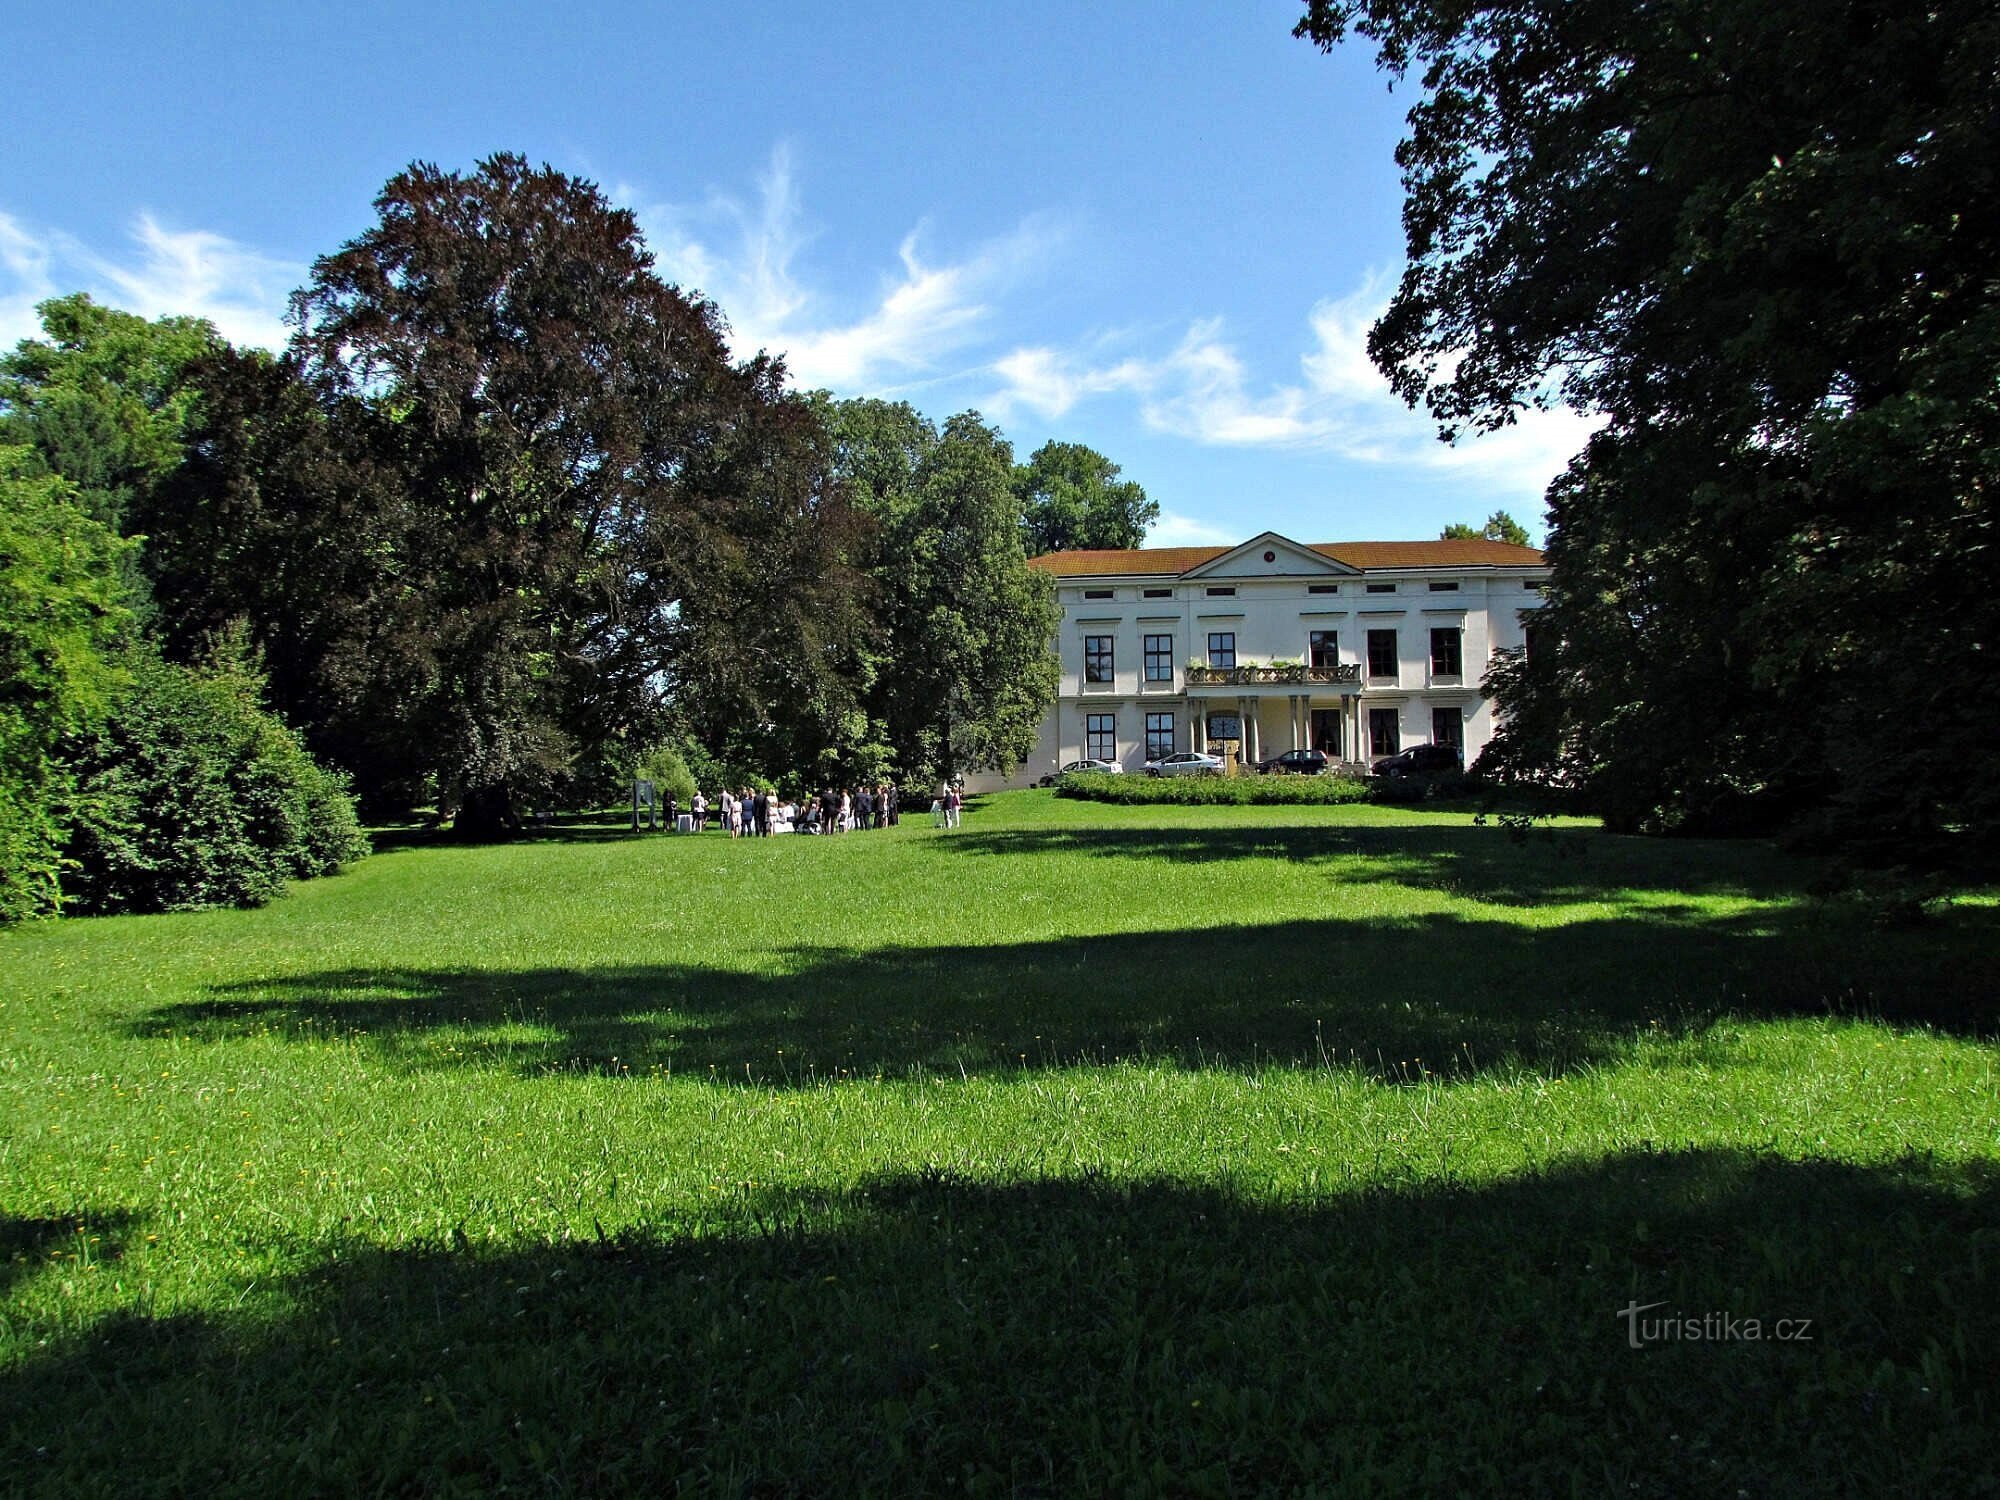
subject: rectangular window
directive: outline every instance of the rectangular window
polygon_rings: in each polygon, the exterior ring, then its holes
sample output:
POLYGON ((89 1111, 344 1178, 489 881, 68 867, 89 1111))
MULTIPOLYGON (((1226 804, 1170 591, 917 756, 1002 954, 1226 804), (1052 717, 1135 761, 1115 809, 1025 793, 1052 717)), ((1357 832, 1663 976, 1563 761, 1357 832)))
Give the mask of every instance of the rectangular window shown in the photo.
POLYGON ((1211 586, 1205 590, 1208 597, 1233 597, 1237 591, 1234 586, 1211 586))
POLYGON ((1087 600, 1108 600, 1115 597, 1114 591, 1110 589, 1085 589, 1082 596, 1087 600))
POLYGON ((1456 678, 1462 676, 1462 631, 1456 627, 1431 629, 1430 634, 1431 668, 1433 676, 1456 678))
POLYGON ((1175 752, 1175 722, 1173 713, 1149 713, 1145 716, 1146 756, 1147 760, 1160 760, 1175 752))
POLYGON ((1314 630, 1309 633, 1309 653, 1308 666, 1315 668, 1331 668, 1339 665, 1337 632, 1330 630, 1314 630))
POLYGON ((1371 679, 1395 679, 1399 676, 1397 632, 1392 629, 1367 631, 1367 654, 1368 674, 1371 679))
POLYGON ((1397 592, 1397 585, 1393 583, 1368 583, 1365 590, 1371 594, 1391 594, 1397 592))
POLYGON ((1085 636, 1085 682, 1110 684, 1113 680, 1113 637, 1106 635, 1085 636))
POLYGON ((1433 708, 1433 743, 1443 746, 1451 746, 1463 753, 1464 740, 1462 711, 1455 707, 1433 708))
POLYGON ((1543 592, 1546 586, 1545 582, 1537 580, 1523 582, 1522 586, 1525 590, 1538 593, 1543 592))
POLYGON ((1167 588, 1148 588, 1143 591, 1143 597, 1149 599, 1172 598, 1172 590, 1167 588))
POLYGON ((1309 585, 1308 592, 1315 595, 1332 595, 1339 593, 1339 586, 1335 584, 1315 584, 1309 585))
POLYGON ((1399 713, 1395 708, 1377 708, 1369 710, 1369 729, 1372 754, 1376 756, 1396 755, 1400 750, 1399 735, 1399 713))
POLYGON ((1169 634, 1149 634, 1144 637, 1144 675, 1147 682, 1159 683, 1163 682, 1170 683, 1173 679, 1173 637, 1169 634))
POLYGON ((1115 727, 1115 714, 1089 714, 1086 719, 1086 755, 1094 759, 1113 761, 1117 759, 1115 727))
POLYGON ((1532 659, 1544 653, 1547 648, 1546 627, 1537 622, 1530 621, 1524 623, 1524 632, 1523 653, 1526 658, 1532 659))
POLYGON ((1460 586, 1459 582, 1455 580, 1448 581, 1430 580, 1428 586, 1430 592, 1455 592, 1459 590, 1460 586))
POLYGON ((1234 631, 1208 634, 1208 663, 1211 668, 1234 668, 1236 664, 1235 636, 1234 631))

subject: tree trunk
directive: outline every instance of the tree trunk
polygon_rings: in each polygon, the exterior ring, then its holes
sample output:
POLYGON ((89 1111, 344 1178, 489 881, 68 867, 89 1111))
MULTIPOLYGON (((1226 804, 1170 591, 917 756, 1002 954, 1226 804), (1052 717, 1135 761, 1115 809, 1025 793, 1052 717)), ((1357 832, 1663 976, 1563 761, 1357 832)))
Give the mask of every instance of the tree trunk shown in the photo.
POLYGON ((455 833, 461 838, 474 841, 510 838, 520 830, 521 823, 508 788, 503 785, 492 785, 466 789, 454 826, 455 833))

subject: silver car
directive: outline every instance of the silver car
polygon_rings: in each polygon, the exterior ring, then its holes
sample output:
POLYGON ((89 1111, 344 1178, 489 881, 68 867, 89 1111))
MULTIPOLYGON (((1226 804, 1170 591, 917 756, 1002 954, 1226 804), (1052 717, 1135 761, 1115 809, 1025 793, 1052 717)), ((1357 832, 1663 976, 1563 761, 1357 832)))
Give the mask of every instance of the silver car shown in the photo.
POLYGON ((1224 761, 1217 756, 1189 750, 1146 762, 1144 768, 1147 774, 1153 776, 1201 775, 1221 775, 1225 767, 1224 761))

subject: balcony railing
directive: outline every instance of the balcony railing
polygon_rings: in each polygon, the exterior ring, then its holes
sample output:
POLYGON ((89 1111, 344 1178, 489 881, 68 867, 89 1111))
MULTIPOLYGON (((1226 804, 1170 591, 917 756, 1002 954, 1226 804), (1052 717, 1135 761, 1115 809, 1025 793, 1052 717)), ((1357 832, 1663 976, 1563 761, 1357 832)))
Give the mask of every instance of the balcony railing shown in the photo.
POLYGON ((1320 684, 1359 683, 1361 670, 1359 664, 1328 666, 1304 666, 1242 665, 1234 667, 1215 667, 1190 664, 1186 669, 1187 685, 1320 684))

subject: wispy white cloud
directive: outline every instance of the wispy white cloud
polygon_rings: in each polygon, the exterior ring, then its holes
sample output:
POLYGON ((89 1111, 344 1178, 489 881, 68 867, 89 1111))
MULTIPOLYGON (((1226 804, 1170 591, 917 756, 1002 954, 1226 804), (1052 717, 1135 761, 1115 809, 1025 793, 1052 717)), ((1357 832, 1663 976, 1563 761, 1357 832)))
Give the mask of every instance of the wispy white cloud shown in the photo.
POLYGON ((1101 348, 1074 352, 1046 346, 1018 347, 991 364, 1000 384, 984 404, 1002 417, 1023 408, 1046 420, 1060 418, 1086 399, 1122 395, 1135 401, 1141 421, 1152 430, 1210 446, 1315 450, 1364 463, 1476 476, 1499 496, 1538 500, 1547 484, 1586 440, 1596 422, 1566 409, 1525 411, 1513 425, 1490 434, 1469 434, 1452 446, 1438 442, 1432 421, 1402 404, 1366 355, 1367 332, 1387 302, 1390 279, 1376 272, 1346 296, 1319 301, 1308 316, 1312 345, 1299 361, 1300 379, 1259 384, 1217 318, 1194 322, 1175 346, 1160 355, 1105 359, 1101 348))
MULTIPOLYGON (((658 204, 638 210, 663 275, 714 300, 725 313, 739 357, 763 350, 783 355, 796 383, 853 393, 881 388, 884 382, 930 375, 945 361, 989 334, 996 298, 1049 263, 1062 238, 1046 221, 1030 218, 1007 236, 981 244, 959 259, 933 262, 921 251, 922 224, 906 235, 896 250, 896 269, 887 272, 869 302, 841 313, 801 276, 795 265, 815 236, 806 223, 790 151, 781 144, 758 179, 753 202, 719 192, 697 205, 658 204)), ((628 186, 616 192, 626 202, 644 197, 628 186)))
POLYGON ((1164 509, 1146 533, 1147 544, 1156 546, 1232 545, 1243 538, 1233 530, 1164 509))
POLYGON ((0 348, 40 333, 33 306, 50 297, 83 290, 101 302, 150 318, 182 314, 206 318, 232 343, 277 349, 289 334, 281 319, 289 291, 303 281, 307 268, 206 230, 172 230, 144 212, 133 221, 129 245, 120 252, 101 251, 58 229, 34 227, 0 213, 0 348))

